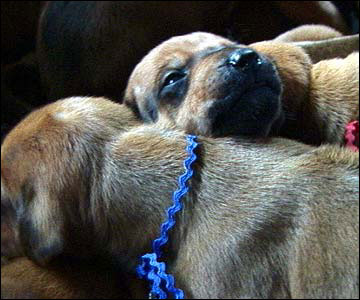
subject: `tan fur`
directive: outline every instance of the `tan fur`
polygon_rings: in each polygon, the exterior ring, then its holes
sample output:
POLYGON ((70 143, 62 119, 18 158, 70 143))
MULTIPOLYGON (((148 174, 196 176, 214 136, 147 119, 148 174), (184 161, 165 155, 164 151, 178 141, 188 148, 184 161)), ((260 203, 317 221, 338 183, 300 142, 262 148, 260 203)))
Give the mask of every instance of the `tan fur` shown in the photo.
POLYGON ((347 57, 350 53, 359 51, 359 34, 354 34, 356 35, 344 36, 335 38, 327 39, 329 40, 310 41, 294 42, 293 44, 298 46, 302 48, 311 58, 314 64, 318 62, 325 59, 338 58, 343 58, 347 57))
MULTIPOLYGON (((269 112, 269 121, 257 116, 256 111, 248 117, 254 120, 250 125, 240 119, 235 122, 240 129, 234 129, 234 123, 217 133, 217 124, 209 115, 212 108, 229 95, 242 87, 237 85, 225 88, 223 83, 226 73, 219 73, 219 66, 228 56, 231 47, 243 48, 247 46, 237 44, 216 35, 205 33, 196 33, 172 38, 153 49, 135 68, 129 80, 125 96, 125 103, 139 111, 146 122, 150 120, 147 114, 149 107, 158 113, 160 119, 167 118, 176 126, 190 133, 212 136, 242 135, 241 128, 250 127, 263 123, 271 128, 266 134, 278 135, 315 145, 326 143, 343 144, 345 126, 349 121, 358 120, 359 98, 359 55, 349 50, 344 59, 327 60, 325 54, 321 62, 313 63, 303 48, 291 42, 302 40, 328 40, 327 49, 331 49, 331 40, 340 36, 340 33, 328 27, 320 25, 310 25, 297 28, 271 41, 258 42, 249 46, 272 62, 277 70, 273 77, 281 81, 283 91, 279 96, 279 104, 267 102, 267 98, 253 103, 250 95, 244 102, 244 111, 254 105, 267 105, 276 112, 269 112), (183 90, 183 96, 174 101, 162 100, 159 94, 163 80, 165 70, 172 70, 184 68, 188 71, 187 85, 183 90), (225 46, 224 50, 215 52, 202 58, 201 53, 225 46), (278 129, 281 115, 286 119, 278 129), (280 117, 277 112, 275 105, 279 105, 280 117), (224 88, 228 94, 221 94, 224 88), (185 62, 192 61, 190 65, 185 62)), ((344 55, 341 51, 333 51, 329 57, 333 57, 337 53, 344 55)), ((223 114, 226 115, 232 108, 224 108, 223 114)), ((254 134, 265 135, 260 131, 254 134)), ((240 104, 234 103, 233 108, 240 104)), ((228 119, 234 118, 229 114, 228 119)), ((217 113, 221 113, 220 107, 217 113)))
MULTIPOLYGON (((194 164, 195 173, 190 185, 191 189, 184 200, 185 207, 170 235, 170 244, 166 249, 164 259, 176 280, 176 286, 184 290, 187 298, 358 298, 359 158, 357 154, 337 146, 324 146, 316 148, 285 139, 251 141, 243 139, 199 138, 198 161, 194 164)), ((176 186, 176 178, 183 173, 183 161, 186 155, 184 133, 169 128, 169 124, 140 125, 125 105, 117 105, 100 98, 75 98, 57 102, 33 113, 8 135, 1 149, 2 201, 7 198, 17 209, 21 239, 28 255, 37 262, 45 265, 59 254, 88 257, 99 255, 115 262, 123 270, 134 270, 140 255, 150 250, 152 239, 158 235, 159 227, 165 216, 165 209, 171 204, 171 196, 176 186)))
MULTIPOLYGON (((58 238, 71 224, 66 224, 60 207, 75 198, 86 206, 87 196, 84 192, 88 186, 88 178, 92 177, 91 169, 92 165, 96 165, 101 158, 92 160, 89 153, 96 153, 100 156, 104 144, 114 137, 119 128, 128 127, 134 118, 130 113, 122 115, 122 120, 118 119, 117 104, 107 101, 102 101, 100 106, 91 98, 74 97, 43 108, 32 113, 9 134, 1 148, 2 172, 1 182, 2 188, 1 193, 7 195, 2 201, 6 202, 7 198, 16 199, 12 204, 19 211, 23 210, 23 199, 36 197, 38 201, 33 201, 28 208, 35 216, 35 226, 37 230, 43 232, 34 245, 36 251, 47 251, 50 246, 58 248, 51 250, 62 252, 62 242, 58 238), (48 201, 52 194, 58 194, 62 193, 63 202, 59 203, 48 201), (92 140, 91 144, 78 143, 77 138, 82 135, 80 128, 86 130, 87 134, 83 136, 83 140, 92 140), (69 187, 69 181, 57 179, 71 177, 71 184, 78 186, 75 190, 69 187), (52 214, 52 219, 47 221, 43 218, 44 214, 52 214), (59 153, 53 149, 60 149, 63 160, 56 157, 59 153), (49 153, 40 160, 36 159, 44 153, 49 153), (27 158, 19 160, 20 156, 27 158), (64 123, 67 129, 63 130, 64 123), (8 145, 13 145, 9 150, 8 145), (27 189, 29 183, 31 188, 27 189), (32 134, 37 131, 37 135, 32 134)), ((86 223, 92 207, 84 208, 72 216, 72 221, 77 222, 79 218, 86 223)), ((78 238, 84 237, 84 232, 80 232, 78 238)), ((77 235, 72 230, 67 234, 77 235)), ((26 233, 25 238, 31 238, 26 233)))
POLYGON ((284 42, 308 41, 316 41, 330 39, 342 36, 342 33, 330 27, 323 25, 304 25, 288 31, 276 37, 274 40, 284 42))
POLYGON ((351 53, 359 50, 359 34, 344 36, 338 31, 330 27, 322 25, 303 25, 286 32, 276 37, 273 41, 282 42, 289 42, 302 48, 310 57, 314 64, 324 59, 337 58, 345 58, 351 53))
MULTIPOLYGON (((323 136, 327 142, 341 144, 344 139, 341 133, 349 121, 354 120, 359 120, 359 53, 353 53, 344 59, 333 59, 319 62, 312 67, 311 72, 311 83, 309 93, 309 115, 314 113, 314 119, 323 136)), ((306 122, 306 114, 304 114, 304 125, 306 122)))
POLYGON ((295 138, 310 144, 330 143, 343 144, 345 127, 350 121, 359 119, 359 56, 358 52, 353 53, 342 59, 336 59, 324 60, 312 65, 311 68, 304 68, 307 63, 305 59, 301 60, 301 56, 294 57, 289 45, 278 45, 274 42, 267 43, 263 42, 252 46, 256 49, 267 54, 275 60, 278 67, 279 74, 285 87, 282 98, 282 102, 285 112, 291 116, 287 122, 283 125, 282 131, 282 135, 291 138, 295 138), (288 59, 291 55, 295 62, 288 59), (288 49, 287 53, 284 48, 288 49), (281 50, 284 51, 282 56, 281 50))

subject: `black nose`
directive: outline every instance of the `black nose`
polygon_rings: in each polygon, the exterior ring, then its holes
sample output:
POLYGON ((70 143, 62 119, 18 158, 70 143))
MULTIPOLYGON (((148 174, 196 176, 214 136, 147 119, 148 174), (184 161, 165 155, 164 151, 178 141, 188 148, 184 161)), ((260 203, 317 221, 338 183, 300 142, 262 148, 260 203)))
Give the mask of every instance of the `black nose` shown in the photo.
POLYGON ((262 62, 261 58, 260 57, 255 51, 249 48, 240 48, 230 53, 228 60, 228 64, 229 64, 235 67, 244 69, 247 68, 253 68, 261 64, 262 62))

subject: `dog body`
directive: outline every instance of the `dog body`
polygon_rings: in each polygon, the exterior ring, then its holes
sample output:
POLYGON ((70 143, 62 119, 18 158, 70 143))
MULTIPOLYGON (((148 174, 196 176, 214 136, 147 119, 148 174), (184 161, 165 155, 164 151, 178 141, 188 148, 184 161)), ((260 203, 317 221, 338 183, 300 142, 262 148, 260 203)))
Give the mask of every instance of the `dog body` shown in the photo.
POLYGON ((159 118, 166 118, 186 132, 216 137, 234 135, 260 137, 271 135, 278 135, 315 145, 323 143, 343 143, 345 126, 349 121, 358 120, 359 106, 359 52, 348 55, 345 59, 324 60, 314 64, 304 50, 292 43, 283 41, 306 39, 313 35, 317 39, 333 38, 341 34, 324 26, 305 26, 281 36, 276 40, 256 43, 249 46, 240 45, 213 34, 199 32, 172 38, 152 50, 135 68, 130 78, 125 96, 125 103, 137 110, 145 121, 155 121, 159 118))
MULTIPOLYGON (((190 191, 184 199, 184 211, 177 216, 177 223, 170 236, 170 244, 164 250, 169 272, 175 276, 177 287, 183 289, 187 298, 358 298, 359 156, 349 150, 333 146, 324 146, 316 148, 280 138, 265 142, 236 139, 199 138, 198 160, 194 164, 195 173, 190 184, 190 191)), ((183 173, 182 161, 186 158, 184 133, 169 129, 170 124, 141 125, 126 106, 115 104, 100 98, 75 98, 59 101, 31 114, 7 136, 1 149, 1 188, 2 200, 13 204, 18 214, 20 237, 28 256, 37 262, 44 265, 60 254, 90 257, 94 255, 110 258, 125 270, 134 270, 140 256, 150 250, 151 242, 157 235, 176 186, 176 178, 183 173)))

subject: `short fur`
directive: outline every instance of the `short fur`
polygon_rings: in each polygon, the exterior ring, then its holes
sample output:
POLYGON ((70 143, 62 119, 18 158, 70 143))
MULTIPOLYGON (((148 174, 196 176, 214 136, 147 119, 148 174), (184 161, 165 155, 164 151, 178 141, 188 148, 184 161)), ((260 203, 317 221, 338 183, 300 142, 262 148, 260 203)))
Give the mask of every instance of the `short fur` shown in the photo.
POLYGON ((300 27, 282 35, 275 40, 256 43, 249 46, 239 45, 227 39, 208 33, 199 32, 172 38, 164 42, 152 50, 135 68, 130 78, 125 95, 125 103, 140 113, 144 121, 155 121, 159 118, 165 118, 187 132, 209 136, 226 136, 233 135, 260 137, 271 135, 278 135, 315 145, 326 143, 343 144, 345 127, 348 122, 359 119, 359 57, 358 52, 349 55, 343 59, 324 60, 314 64, 303 49, 290 42, 302 40, 331 38, 342 35, 338 32, 325 26, 313 25, 300 27), (262 67, 252 74, 246 68, 234 70, 233 65, 224 63, 234 49, 249 48, 255 50, 262 60, 262 67), (180 70, 186 75, 170 87, 171 97, 164 97, 163 92, 163 83, 170 70, 176 71, 180 70))
MULTIPOLYGON (((189 194, 184 199, 185 209, 178 217, 176 226, 171 234, 165 257, 169 270, 176 278, 176 284, 190 298, 358 298, 359 252, 358 236, 359 220, 359 156, 349 150, 333 146, 312 147, 284 139, 257 142, 241 139, 212 139, 199 137, 198 161, 194 165, 195 173, 189 194)), ((46 264, 60 254, 79 256, 101 255, 114 261, 125 270, 134 270, 140 255, 150 250, 150 241, 157 235, 176 184, 176 179, 183 171, 183 161, 185 157, 185 135, 181 132, 168 129, 170 124, 140 125, 128 109, 100 98, 74 98, 59 101, 31 114, 7 136, 1 149, 1 196, 16 207, 20 224, 20 236, 27 254, 38 263, 46 264)))

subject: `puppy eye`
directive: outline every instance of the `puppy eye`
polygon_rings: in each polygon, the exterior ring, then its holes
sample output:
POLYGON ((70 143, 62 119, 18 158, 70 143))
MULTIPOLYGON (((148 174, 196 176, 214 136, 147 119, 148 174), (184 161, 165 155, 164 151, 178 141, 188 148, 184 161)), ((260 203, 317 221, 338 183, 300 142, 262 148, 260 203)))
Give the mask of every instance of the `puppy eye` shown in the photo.
POLYGON ((166 75, 164 80, 163 83, 162 88, 169 86, 175 83, 185 77, 186 74, 183 72, 176 70, 171 72, 166 75))

